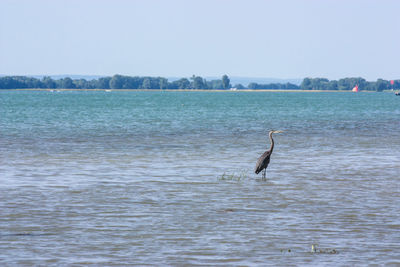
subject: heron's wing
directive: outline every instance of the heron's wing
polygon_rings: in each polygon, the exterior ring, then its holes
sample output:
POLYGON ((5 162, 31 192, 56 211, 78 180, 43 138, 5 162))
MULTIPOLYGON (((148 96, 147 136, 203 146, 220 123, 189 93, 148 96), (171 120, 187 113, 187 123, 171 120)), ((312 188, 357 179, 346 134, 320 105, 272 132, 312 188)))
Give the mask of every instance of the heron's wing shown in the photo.
POLYGON ((267 167, 269 163, 270 159, 271 151, 265 151, 262 156, 260 156, 258 160, 255 168, 255 173, 257 174, 267 167))

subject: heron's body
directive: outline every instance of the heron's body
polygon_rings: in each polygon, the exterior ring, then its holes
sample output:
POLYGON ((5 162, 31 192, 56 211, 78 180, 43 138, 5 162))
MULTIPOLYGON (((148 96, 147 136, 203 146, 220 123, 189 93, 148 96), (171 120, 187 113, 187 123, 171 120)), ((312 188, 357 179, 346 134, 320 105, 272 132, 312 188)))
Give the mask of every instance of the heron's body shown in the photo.
POLYGON ((262 171, 263 171, 263 179, 265 179, 266 175, 266 169, 268 166, 270 162, 270 158, 272 154, 274 146, 274 141, 272 137, 273 132, 274 133, 279 133, 283 131, 270 131, 269 133, 269 137, 271 144, 270 149, 266 151, 261 155, 257 161, 255 169, 255 173, 258 174, 262 171))
POLYGON ((255 173, 258 174, 262 171, 266 169, 267 168, 270 161, 271 152, 269 151, 267 151, 263 153, 257 161, 256 167, 255 169, 255 173))

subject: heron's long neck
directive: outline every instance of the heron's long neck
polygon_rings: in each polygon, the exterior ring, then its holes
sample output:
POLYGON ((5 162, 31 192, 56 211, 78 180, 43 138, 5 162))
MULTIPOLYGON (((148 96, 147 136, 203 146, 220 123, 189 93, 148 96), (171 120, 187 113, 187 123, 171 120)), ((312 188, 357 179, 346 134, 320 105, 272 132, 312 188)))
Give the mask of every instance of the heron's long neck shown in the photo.
POLYGON ((269 151, 272 152, 274 147, 274 141, 272 137, 272 133, 270 133, 269 136, 271 144, 269 151))

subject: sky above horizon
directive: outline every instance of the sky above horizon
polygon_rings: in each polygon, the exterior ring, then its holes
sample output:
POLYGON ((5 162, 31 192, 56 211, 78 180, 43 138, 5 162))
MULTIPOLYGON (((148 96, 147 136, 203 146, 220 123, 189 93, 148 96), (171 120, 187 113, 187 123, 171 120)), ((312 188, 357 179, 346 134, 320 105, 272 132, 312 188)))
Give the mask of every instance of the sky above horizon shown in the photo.
POLYGON ((1 0, 0 5, 0 74, 11 75, 56 75, 60 74, 103 75, 120 74, 134 76, 188 77, 193 75, 206 76, 220 76, 226 73, 230 76, 288 78, 321 77, 336 79, 347 77, 362 77, 368 80, 385 79, 400 79, 400 69, 397 65, 400 60, 400 18, 397 14, 400 10, 400 0, 282 0, 278 1, 256 0, 97 0, 1 0))

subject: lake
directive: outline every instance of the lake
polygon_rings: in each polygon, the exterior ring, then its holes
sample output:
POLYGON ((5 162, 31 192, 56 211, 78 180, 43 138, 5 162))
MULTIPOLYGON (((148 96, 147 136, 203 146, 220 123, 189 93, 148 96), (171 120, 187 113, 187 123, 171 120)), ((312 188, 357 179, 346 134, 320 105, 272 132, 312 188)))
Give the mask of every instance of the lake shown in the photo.
POLYGON ((282 265, 400 265, 400 98, 389 93, 219 92, 142 92, 64 91, 60 92, 3 90, 0 96, 0 265, 175 265, 249 266, 282 265), (253 172, 257 159, 269 146, 268 132, 272 129, 286 132, 274 135, 275 145, 265 182, 253 172), (319 249, 311 253, 313 244, 319 249))

